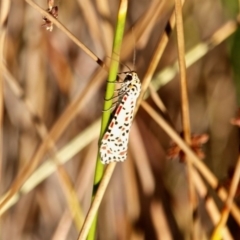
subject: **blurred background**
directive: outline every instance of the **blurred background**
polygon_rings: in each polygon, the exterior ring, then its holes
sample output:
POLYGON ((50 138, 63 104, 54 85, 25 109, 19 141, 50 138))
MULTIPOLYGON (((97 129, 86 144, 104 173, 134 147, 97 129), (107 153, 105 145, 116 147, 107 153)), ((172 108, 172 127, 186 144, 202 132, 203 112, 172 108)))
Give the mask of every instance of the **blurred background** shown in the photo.
MULTIPOLYGON (((2 64, 6 67, 1 70, 4 88, 3 132, 3 156, 1 164, 1 201, 8 190, 24 176, 24 168, 35 173, 35 177, 28 181, 29 185, 22 189, 15 202, 1 213, 0 238, 4 240, 13 239, 55 239, 76 239, 81 225, 90 205, 100 129, 99 120, 102 114, 107 74, 95 61, 72 41, 65 32, 53 25, 53 31, 47 31, 41 13, 24 1, 12 0, 8 14, 5 39, 2 64), (51 144, 41 147, 47 135, 54 128, 55 137, 51 144), (54 158, 55 153, 67 146, 66 153, 71 152, 72 156, 66 157, 63 153, 54 158), (70 204, 75 198, 68 195, 72 185, 79 204, 70 204), (78 208, 78 217, 73 218, 71 206, 78 208), (65 163, 57 167, 56 161, 66 158, 65 163), (37 163, 31 170, 27 169, 33 162, 37 163), (80 136, 74 145, 72 140, 80 136), (45 167, 37 172, 39 166, 45 167)), ((117 165, 99 210, 98 234, 96 239, 152 239, 191 239, 192 230, 188 194, 186 167, 178 158, 168 159, 167 154, 171 140, 161 127, 140 107, 131 129, 127 161, 117 165)), ((206 157, 202 160, 221 182, 226 183, 230 169, 234 168, 237 160, 239 148, 238 128, 230 124, 231 119, 237 116, 239 97, 239 43, 240 35, 235 21, 239 10, 238 2, 233 0, 225 1, 189 0, 183 6, 183 16, 186 52, 192 51, 193 63, 187 69, 191 130, 193 134, 208 134, 209 140, 201 147, 206 157), (195 47, 205 43, 205 52, 195 47), (221 39, 212 37, 218 32, 221 39)), ((140 79, 144 77, 169 19, 174 10, 174 1, 144 0, 129 0, 125 32, 127 36, 123 42, 121 59, 122 63, 136 70, 140 79), (133 51, 136 51, 136 63, 133 67, 133 51)), ((98 1, 81 0, 71 1, 56 0, 53 5, 58 7, 58 20, 83 44, 102 60, 111 56, 112 45, 119 5, 119 1, 102 0, 98 1)), ((166 107, 168 115, 167 119, 177 132, 182 132, 179 76, 176 71, 177 49, 176 30, 171 33, 169 41, 152 80, 154 88, 166 107)), ((215 226, 205 206, 204 198, 199 196, 194 239, 209 239, 215 226)), ((228 224, 230 238, 223 239, 240 239, 240 228, 236 220, 230 216, 228 224)), ((212 189, 210 193, 220 210, 223 204, 212 189)), ((160 115, 164 115, 149 96, 147 101, 160 115)), ((48 8, 47 1, 36 0, 37 4, 44 9, 48 8)))

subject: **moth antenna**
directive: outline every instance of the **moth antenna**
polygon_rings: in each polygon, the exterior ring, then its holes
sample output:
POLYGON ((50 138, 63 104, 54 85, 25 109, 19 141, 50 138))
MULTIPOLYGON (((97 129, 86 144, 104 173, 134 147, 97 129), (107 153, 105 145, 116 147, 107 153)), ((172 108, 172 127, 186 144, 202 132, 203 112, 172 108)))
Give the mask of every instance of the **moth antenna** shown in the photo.
MULTIPOLYGON (((107 56, 107 58, 111 58, 109 59, 119 62, 119 64, 127 68, 129 71, 129 72, 133 71, 129 68, 130 67, 120 61, 117 60, 111 57, 107 56)), ((120 74, 119 72, 118 74, 120 74)), ((125 72, 124 71, 124 73, 125 73, 125 72)))
POLYGON ((115 108, 116 108, 117 101, 116 103, 115 101, 115 104, 114 102, 110 108, 106 110, 102 110, 102 112, 107 112, 113 110, 115 108))
POLYGON ((124 92, 122 93, 120 93, 115 96, 112 96, 112 97, 108 99, 104 98, 105 101, 109 101, 114 99, 117 98, 121 97, 126 93, 124 92))

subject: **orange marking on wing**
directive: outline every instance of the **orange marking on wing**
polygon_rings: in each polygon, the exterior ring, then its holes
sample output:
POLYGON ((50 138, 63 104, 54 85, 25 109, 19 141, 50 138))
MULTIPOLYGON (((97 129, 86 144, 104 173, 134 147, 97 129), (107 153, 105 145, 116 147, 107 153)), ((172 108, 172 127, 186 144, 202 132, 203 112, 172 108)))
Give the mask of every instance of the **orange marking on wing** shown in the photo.
POLYGON ((128 152, 126 151, 122 151, 124 152, 120 152, 119 155, 124 155, 128 152))
POLYGON ((111 129, 114 125, 114 123, 113 120, 109 126, 111 129))
POLYGON ((109 135, 107 134, 105 134, 104 137, 104 139, 107 139, 109 135))
POLYGON ((121 112, 122 106, 119 106, 116 111, 116 114, 119 114, 120 110, 121 112))
POLYGON ((128 121, 128 117, 127 118, 126 116, 125 121, 128 121))
POLYGON ((101 147, 104 151, 106 148, 106 146, 101 147))

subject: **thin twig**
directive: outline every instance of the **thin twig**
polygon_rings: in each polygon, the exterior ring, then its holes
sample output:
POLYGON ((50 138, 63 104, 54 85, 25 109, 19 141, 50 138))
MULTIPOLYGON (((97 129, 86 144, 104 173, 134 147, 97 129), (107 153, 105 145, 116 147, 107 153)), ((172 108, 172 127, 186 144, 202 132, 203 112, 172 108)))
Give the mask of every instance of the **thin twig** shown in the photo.
MULTIPOLYGON (((176 24, 177 39, 178 51, 178 60, 180 76, 180 83, 181 89, 180 87, 181 95, 181 107, 182 119, 183 131, 184 139, 189 146, 191 145, 191 131, 190 122, 189 109, 187 79, 186 74, 185 51, 184 35, 182 15, 182 5, 181 0, 175 0, 175 4, 176 24)), ((188 158, 186 158, 187 164, 188 174, 189 200, 190 204, 190 208, 192 212, 192 216, 197 204, 196 203, 196 197, 193 184, 192 177, 192 173, 193 169, 191 161, 188 161, 188 158)))
POLYGON ((26 2, 39 12, 44 16, 45 16, 55 25, 67 35, 71 40, 87 54, 97 63, 103 68, 108 71, 108 68, 100 58, 99 58, 90 50, 73 35, 66 27, 50 14, 39 6, 34 2, 31 0, 25 0, 26 2))
POLYGON ((191 146, 191 135, 190 124, 189 109, 188 94, 187 79, 186 74, 185 53, 184 32, 183 28, 182 13, 182 7, 181 0, 175 0, 175 4, 176 24, 177 39, 178 51, 178 60, 180 77, 180 81, 181 89, 180 88, 181 94, 181 99, 182 105, 181 103, 182 110, 181 108, 182 114, 182 121, 184 134, 184 138, 187 144, 191 146))

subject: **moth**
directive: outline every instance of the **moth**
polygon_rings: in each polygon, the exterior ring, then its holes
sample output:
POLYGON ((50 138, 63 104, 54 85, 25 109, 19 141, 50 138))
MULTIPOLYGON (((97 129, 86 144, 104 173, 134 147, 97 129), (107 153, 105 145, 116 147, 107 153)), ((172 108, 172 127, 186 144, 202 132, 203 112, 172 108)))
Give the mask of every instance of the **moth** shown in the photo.
POLYGON ((141 91, 141 83, 136 72, 134 71, 125 72, 126 75, 118 94, 120 97, 118 105, 117 105, 112 118, 106 131, 101 141, 100 146, 100 151, 101 161, 104 165, 112 162, 119 162, 119 161, 123 162, 127 158, 127 154, 129 135, 130 130, 133 118, 134 111, 137 100, 141 91))

